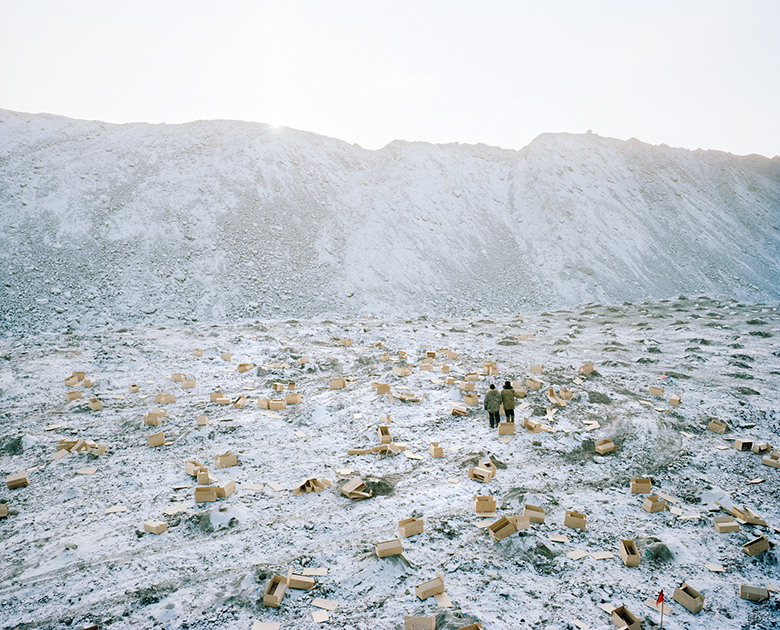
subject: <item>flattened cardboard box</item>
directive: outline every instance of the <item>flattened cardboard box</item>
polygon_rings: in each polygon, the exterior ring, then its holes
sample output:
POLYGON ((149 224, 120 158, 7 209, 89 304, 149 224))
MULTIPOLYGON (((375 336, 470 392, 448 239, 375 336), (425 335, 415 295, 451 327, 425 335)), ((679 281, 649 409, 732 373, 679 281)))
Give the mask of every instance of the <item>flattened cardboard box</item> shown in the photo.
POLYGON ((376 555, 380 558, 382 558, 401 554, 403 551, 402 544, 399 537, 395 539, 376 543, 375 548, 376 555))
POLYGON ((407 519, 402 520, 398 522, 399 535, 402 537, 410 537, 422 533, 424 529, 424 524, 423 519, 419 519, 412 517, 407 519))
POLYGON ((639 565, 641 557, 634 541, 629 539, 629 540, 620 540, 619 548, 619 552, 624 565, 628 567, 635 567, 639 565))
POLYGON ((695 614, 702 610, 704 602, 704 596, 686 583, 684 583, 679 587, 675 588, 672 596, 673 600, 680 604, 692 613, 695 614))
POLYGON ((341 493, 354 501, 370 498, 373 494, 373 491, 365 492, 366 485, 360 477, 354 477, 340 488, 341 493))

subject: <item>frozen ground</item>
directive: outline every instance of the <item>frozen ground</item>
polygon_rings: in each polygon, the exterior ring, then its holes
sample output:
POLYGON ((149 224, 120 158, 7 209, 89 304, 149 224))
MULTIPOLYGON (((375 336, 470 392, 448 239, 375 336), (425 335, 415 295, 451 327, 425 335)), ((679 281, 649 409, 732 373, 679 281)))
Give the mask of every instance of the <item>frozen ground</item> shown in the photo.
POLYGON ((0 521, 0 626, 4 628, 78 629, 95 622, 102 628, 250 628, 253 621, 279 621, 283 628, 314 628, 312 600, 317 596, 339 603, 325 628, 401 628, 405 614, 438 615, 437 627, 455 629, 477 619, 487 628, 568 628, 573 619, 602 630, 613 626, 598 604, 624 605, 654 628, 659 616, 642 603, 663 588, 672 609, 663 622, 668 629, 777 628, 780 619, 776 592, 767 603, 754 604, 737 598, 738 583, 779 585, 777 547, 750 558, 739 547, 761 533, 776 545, 780 520, 778 470, 760 464, 760 455, 735 451, 729 438, 744 437, 780 446, 778 377, 780 373, 780 319, 776 308, 690 296, 609 306, 591 304, 576 309, 496 318, 425 319, 247 320, 218 325, 176 323, 4 337, 0 341, 0 472, 7 475, 28 469, 29 487, 0 491, 10 515, 0 521), (459 400, 458 385, 445 385, 443 373, 418 370, 426 350, 458 352, 449 373, 459 380, 489 359, 497 362, 499 374, 476 383, 481 398, 489 381, 525 380, 531 365, 543 365, 541 392, 529 391, 515 437, 503 444, 476 406, 464 418, 449 415, 450 402, 459 400), (498 543, 492 541, 471 508, 474 495, 494 495, 500 516, 521 513, 525 502, 542 506, 547 520, 498 543), (259 604, 268 577, 289 569, 327 568, 312 591, 289 591, 278 610, 259 604), (194 480, 183 472, 186 460, 205 462, 219 483, 236 480, 237 492, 214 503, 194 504, 194 480), (742 526, 739 532, 718 535, 712 524, 717 502, 750 507, 771 527, 742 526), (627 490, 631 477, 652 477, 653 487, 678 500, 684 519, 669 512, 650 514, 641 509, 642 497, 627 490), (390 435, 422 459, 346 454, 349 448, 375 445, 380 416, 390 413, 390 435), (554 415, 554 433, 529 434, 519 424, 526 416, 545 422, 546 388, 572 388, 575 397, 554 415), (397 521, 414 515, 424 518, 425 532, 403 541, 404 557, 376 558, 373 544, 395 537, 397 521), (304 401, 272 415, 256 406, 258 398, 277 396, 270 385, 294 380, 304 401), (108 445, 103 456, 74 453, 53 461, 57 440, 78 437, 108 445), (415 598, 414 586, 432 578, 440 571, 452 609, 415 598), (670 600, 673 589, 684 581, 705 595, 704 609, 696 616, 670 600), (155 406, 152 396, 167 391, 176 396, 161 427, 144 427, 141 417, 155 406), (66 404, 64 377, 81 370, 96 383, 80 399, 66 404), (354 504, 337 490, 352 475, 361 475, 375 495, 354 504), (639 568, 625 568, 616 553, 620 538, 634 538, 643 556, 639 568), (490 455, 499 469, 487 485, 467 479, 467 469, 490 455), (327 478, 334 485, 318 494, 293 495, 289 490, 305 477, 327 478), (390 382, 393 393, 417 393, 421 402, 398 402, 373 392, 371 380, 390 382), (232 397, 246 395, 249 403, 240 410, 207 402, 217 389, 232 397), (566 508, 587 514, 586 532, 562 527, 566 508), (392 376, 395 361, 380 362, 382 352, 396 358, 407 351, 411 376, 392 376), (593 440, 611 438, 618 448, 611 455, 595 456, 593 440), (229 450, 238 455, 238 466, 218 470, 214 457, 229 450), (567 551, 614 552, 612 559, 569 559, 567 551), (161 428, 171 445, 149 449, 145 438, 161 428), (166 534, 142 533, 148 519, 167 521, 166 534), (195 389, 184 389, 170 378, 176 372, 196 379, 195 389), (588 361, 597 369, 577 385, 577 368, 588 361), (730 427, 723 436, 704 429, 712 418, 730 427), (350 378, 344 390, 327 389, 334 376, 350 378), (429 442, 444 446, 444 458, 429 457, 429 442), (94 395, 103 402, 101 411, 90 411, 85 402, 94 395), (250 361, 260 367, 239 375, 236 366, 250 361), (664 398, 648 396, 651 385, 664 388, 664 398), (679 408, 667 405, 671 393, 682 396, 679 408), (549 535, 567 535, 569 543, 552 543, 549 535), (209 426, 196 427, 198 414, 208 415, 209 426), (602 427, 586 432, 585 421, 597 420, 602 427), (704 563, 721 564, 724 572, 710 572, 704 563), (276 370, 264 366, 281 361, 292 367, 276 370), (353 347, 337 346, 340 338, 352 338, 353 347), (126 512, 105 514, 113 506, 126 506, 126 512), (89 466, 98 468, 92 476, 77 473, 89 466))

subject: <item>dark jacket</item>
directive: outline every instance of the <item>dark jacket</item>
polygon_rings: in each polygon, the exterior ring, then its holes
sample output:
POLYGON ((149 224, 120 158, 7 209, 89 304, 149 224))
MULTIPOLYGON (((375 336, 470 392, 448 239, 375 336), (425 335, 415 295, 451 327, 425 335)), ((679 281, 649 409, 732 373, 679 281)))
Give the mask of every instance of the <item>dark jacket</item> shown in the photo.
POLYGON ((501 395, 498 390, 494 389, 489 389, 485 396, 484 403, 484 408, 489 412, 498 412, 502 403, 502 399, 501 395))

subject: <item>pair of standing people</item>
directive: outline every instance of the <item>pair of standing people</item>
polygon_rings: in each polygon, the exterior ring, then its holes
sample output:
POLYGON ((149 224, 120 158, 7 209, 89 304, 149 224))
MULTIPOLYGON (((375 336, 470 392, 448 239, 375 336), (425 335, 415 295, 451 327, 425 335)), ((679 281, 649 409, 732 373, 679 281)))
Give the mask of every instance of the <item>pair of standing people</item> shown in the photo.
POLYGON ((485 396, 484 407, 488 412, 490 428, 496 428, 500 420, 500 410, 502 403, 504 408, 506 422, 514 422, 514 413, 516 392, 512 387, 510 382, 506 381, 503 388, 500 392, 496 389, 494 384, 491 384, 489 389, 485 396))

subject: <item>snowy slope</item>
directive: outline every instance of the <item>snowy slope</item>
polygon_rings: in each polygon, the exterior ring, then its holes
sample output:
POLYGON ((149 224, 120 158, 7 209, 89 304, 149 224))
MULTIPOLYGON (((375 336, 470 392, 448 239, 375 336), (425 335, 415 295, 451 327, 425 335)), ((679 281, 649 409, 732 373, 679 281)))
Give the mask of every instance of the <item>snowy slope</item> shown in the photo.
POLYGON ((2 282, 0 329, 49 330, 148 320, 210 321, 246 317, 498 313, 570 306, 592 300, 609 303, 694 293, 776 303, 780 286, 780 159, 668 148, 589 135, 544 134, 519 152, 483 146, 395 142, 376 152, 310 133, 234 121, 208 121, 180 125, 110 124, 0 111, 0 274, 2 282))

